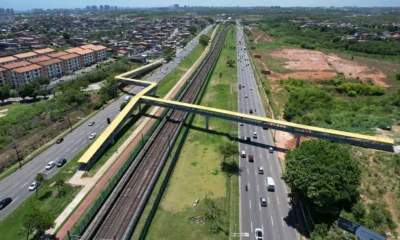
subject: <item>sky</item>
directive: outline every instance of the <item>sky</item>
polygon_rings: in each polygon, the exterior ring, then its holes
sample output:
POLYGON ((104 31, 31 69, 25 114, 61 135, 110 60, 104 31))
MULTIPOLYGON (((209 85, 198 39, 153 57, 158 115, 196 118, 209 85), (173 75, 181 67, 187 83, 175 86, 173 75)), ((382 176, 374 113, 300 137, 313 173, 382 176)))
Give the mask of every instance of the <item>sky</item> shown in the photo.
POLYGON ((171 0, 151 0, 147 1, 129 0, 59 0, 1 0, 0 7, 5 8, 12 8, 15 10, 27 10, 35 8, 51 9, 54 8, 82 8, 88 5, 109 5, 125 7, 166 7, 173 4, 180 4, 181 6, 186 5, 191 6, 195 5, 208 6, 271 6, 271 5, 284 7, 297 6, 346 6, 375 7, 373 6, 393 6, 400 7, 400 0, 300 0, 244 0, 203 0, 199 1, 187 0, 179 0, 175 1, 171 0))

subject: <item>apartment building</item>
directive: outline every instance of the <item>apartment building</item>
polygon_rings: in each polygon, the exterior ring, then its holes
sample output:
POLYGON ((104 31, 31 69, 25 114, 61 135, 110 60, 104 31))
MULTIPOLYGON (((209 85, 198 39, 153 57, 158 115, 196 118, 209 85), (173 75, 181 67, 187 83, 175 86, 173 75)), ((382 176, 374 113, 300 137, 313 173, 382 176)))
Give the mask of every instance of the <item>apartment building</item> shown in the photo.
POLYGON ((27 53, 23 53, 14 55, 14 57, 20 60, 22 60, 26 61, 33 58, 38 57, 38 54, 37 54, 33 52, 25 52, 27 53))
POLYGON ((63 70, 62 63, 63 61, 59 59, 51 59, 49 60, 40 62, 37 64, 43 66, 47 76, 49 79, 53 79, 57 77, 61 77, 62 76, 64 72, 63 70))
POLYGON ((96 62, 94 51, 93 51, 89 49, 85 49, 77 47, 75 48, 67 49, 66 52, 78 54, 80 57, 81 66, 85 66, 83 67, 89 66, 96 62))
POLYGON ((82 67, 80 57, 80 55, 73 53, 65 55, 64 55, 58 58, 61 60, 62 60, 62 68, 64 69, 65 73, 71 73, 81 68, 82 67))
POLYGON ((50 48, 46 48, 42 49, 34 50, 34 52, 40 56, 47 56, 53 53, 55 53, 55 50, 54 50, 50 48))
POLYGON ((4 65, 1 67, 7 70, 4 73, 5 78, 11 88, 15 88, 21 84, 17 84, 16 75, 14 71, 13 73, 13 69, 19 68, 31 65, 31 63, 26 61, 18 61, 20 62, 15 62, 10 64, 4 65))
POLYGON ((5 77, 6 69, 1 67, 0 68, 0 87, 2 87, 7 84, 8 86, 8 83, 5 77))
POLYGON ((40 77, 41 76, 46 76, 43 66, 41 66, 37 64, 31 64, 31 65, 14 69, 13 69, 11 73, 15 75, 15 79, 16 85, 17 88, 22 85, 29 84, 36 78, 40 77))
POLYGON ((0 66, 10 64, 15 62, 19 60, 18 59, 12 56, 8 56, 10 57, 4 57, 0 58, 0 66))
POLYGON ((84 45, 79 47, 85 49, 89 49, 93 51, 94 51, 95 59, 96 62, 100 62, 106 60, 107 58, 106 47, 99 45, 87 44, 89 45, 84 45))

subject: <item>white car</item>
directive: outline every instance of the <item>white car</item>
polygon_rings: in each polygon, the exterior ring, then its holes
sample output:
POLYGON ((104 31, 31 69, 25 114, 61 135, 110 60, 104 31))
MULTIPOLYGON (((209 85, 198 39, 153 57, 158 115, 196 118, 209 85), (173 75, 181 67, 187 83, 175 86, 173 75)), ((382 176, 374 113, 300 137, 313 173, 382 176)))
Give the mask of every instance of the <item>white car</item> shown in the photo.
POLYGON ((256 228, 255 231, 255 239, 258 240, 263 240, 263 230, 259 228, 256 228))
POLYGON ((95 138, 96 137, 96 133, 91 133, 89 136, 90 141, 91 140, 95 138))
POLYGON ((45 169, 48 170, 52 169, 55 165, 55 161, 51 161, 46 165, 45 169))
POLYGON ((39 187, 40 183, 36 181, 32 182, 32 183, 29 187, 29 191, 33 191, 37 188, 39 187))

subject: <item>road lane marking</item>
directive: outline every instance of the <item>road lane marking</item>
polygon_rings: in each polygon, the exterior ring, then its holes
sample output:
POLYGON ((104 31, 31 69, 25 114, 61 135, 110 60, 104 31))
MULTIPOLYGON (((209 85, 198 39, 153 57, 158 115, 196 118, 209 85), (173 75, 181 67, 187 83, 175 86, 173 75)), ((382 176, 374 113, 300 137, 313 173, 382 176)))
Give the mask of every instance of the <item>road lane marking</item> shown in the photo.
POLYGON ((272 166, 270 164, 270 169, 272 173, 272 166))
POLYGON ((257 192, 259 192, 259 186, 257 184, 257 192))
POLYGON ((279 199, 277 196, 278 206, 280 204, 279 199))
POLYGON ((26 183, 20 187, 21 189, 26 186, 29 182, 26 183))
POLYGON ((264 228, 262 224, 262 229, 264 233, 264 228))
POLYGON ((249 169, 247 167, 247 174, 249 174, 249 169))
POLYGON ((19 196, 15 198, 15 200, 14 198, 11 204, 15 202, 16 202, 16 201, 19 197, 19 196))
POLYGON ((259 157, 260 155, 260 159, 262 159, 262 154, 260 152, 259 157))
POLYGON ((251 221, 251 232, 253 232, 253 225, 251 221))
POLYGON ((268 198, 267 196, 268 202, 268 206, 270 203, 269 196, 268 198))
POLYGON ((249 199, 249 206, 251 210, 251 201, 249 199))
POLYGON ((72 149, 70 148, 69 148, 64 151, 67 152, 68 152, 72 149))
POLYGON ((259 205, 260 210, 261 212, 261 205, 259 205))
POLYGON ((72 151, 75 153, 78 149, 79 148, 76 148, 72 151))
POLYGON ((248 190, 250 190, 250 183, 248 183, 248 190))
POLYGON ((273 219, 271 215, 271 222, 273 226, 274 224, 273 223, 273 219))
POLYGON ((269 158, 269 153, 267 156, 268 160, 269 158))

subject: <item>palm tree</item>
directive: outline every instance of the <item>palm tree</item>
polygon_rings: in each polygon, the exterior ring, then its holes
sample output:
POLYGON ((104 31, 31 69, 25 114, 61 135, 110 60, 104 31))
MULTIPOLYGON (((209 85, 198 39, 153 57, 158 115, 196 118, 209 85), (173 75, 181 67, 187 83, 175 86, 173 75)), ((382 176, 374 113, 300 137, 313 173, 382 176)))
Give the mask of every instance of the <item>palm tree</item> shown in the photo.
POLYGON ((57 179, 55 183, 55 186, 57 186, 58 193, 60 193, 60 187, 64 186, 65 182, 64 183, 64 179, 60 179, 62 178, 58 179, 57 179))

